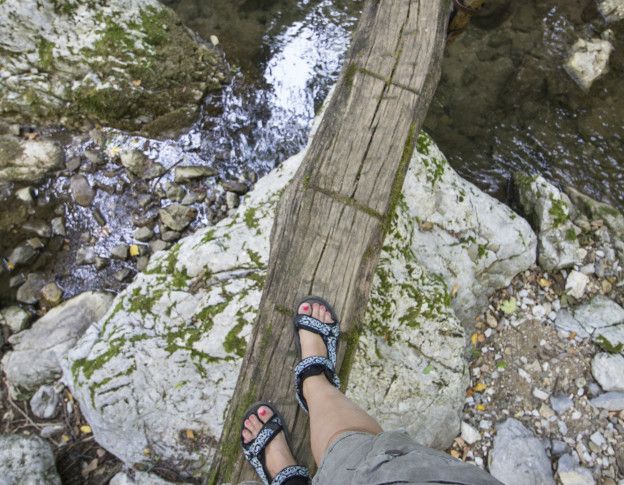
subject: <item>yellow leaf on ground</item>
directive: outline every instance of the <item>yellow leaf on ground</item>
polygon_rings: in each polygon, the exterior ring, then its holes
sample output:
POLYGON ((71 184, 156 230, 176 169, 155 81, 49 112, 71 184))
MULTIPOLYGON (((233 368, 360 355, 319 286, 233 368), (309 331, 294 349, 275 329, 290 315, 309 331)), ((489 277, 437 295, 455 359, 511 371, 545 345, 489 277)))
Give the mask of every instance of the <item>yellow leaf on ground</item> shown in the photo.
POLYGON ((483 383, 477 383, 474 387, 474 391, 480 393, 486 390, 487 388, 487 386, 483 383))
POLYGON ((149 456, 151 454, 151 450, 149 448, 145 448, 143 451, 143 453, 145 456, 149 456))
POLYGON ((139 87, 141 85, 142 81, 139 79, 135 80, 132 80, 132 84, 136 87, 139 87))
POLYGON ((140 254, 138 245, 134 244, 131 244, 129 248, 129 253, 131 257, 135 257, 139 255, 140 254))
POLYGON ((547 288, 551 286, 552 284, 552 282, 551 281, 544 278, 540 278, 538 281, 538 284, 543 288, 547 288))
POLYGON ((14 269, 15 269, 15 264, 10 261, 8 261, 7 264, 8 270, 11 271, 14 269))
POLYGON ((66 443, 70 441, 70 437, 68 435, 64 434, 63 434, 61 438, 64 443, 66 443))
POLYGON ((186 432, 186 437, 190 440, 194 440, 195 436, 193 431, 189 429, 187 429, 186 432))
POLYGON ((478 335, 477 333, 473 333, 471 337, 471 342, 474 347, 477 343, 478 339, 478 335))
POLYGON ((92 431, 91 427, 88 425, 84 425, 80 426, 80 431, 84 434, 90 434, 92 431))
POLYGON ((478 411, 485 411, 486 407, 484 404, 477 404, 476 409, 478 411))

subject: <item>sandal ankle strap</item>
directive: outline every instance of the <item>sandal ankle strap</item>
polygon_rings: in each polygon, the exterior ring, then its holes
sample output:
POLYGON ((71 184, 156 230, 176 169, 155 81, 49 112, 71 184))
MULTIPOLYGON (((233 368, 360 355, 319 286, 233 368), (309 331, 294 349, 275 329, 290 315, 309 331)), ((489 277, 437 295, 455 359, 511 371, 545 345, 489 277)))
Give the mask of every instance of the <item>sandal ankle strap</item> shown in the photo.
POLYGON ((303 381, 308 377, 316 375, 324 374, 330 383, 339 389, 340 385, 340 380, 335 370, 335 367, 332 361, 325 357, 319 356, 314 356, 306 358, 299 362, 294 371, 295 377, 295 388, 297 400, 299 404, 306 413, 308 412, 307 402, 303 394, 303 381))

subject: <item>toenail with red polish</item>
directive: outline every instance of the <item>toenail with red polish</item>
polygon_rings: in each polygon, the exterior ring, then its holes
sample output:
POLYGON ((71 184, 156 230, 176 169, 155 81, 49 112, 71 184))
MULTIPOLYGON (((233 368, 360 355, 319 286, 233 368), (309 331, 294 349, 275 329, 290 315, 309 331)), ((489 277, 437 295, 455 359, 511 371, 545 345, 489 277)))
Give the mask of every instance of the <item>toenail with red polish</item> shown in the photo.
POLYGON ((308 311, 309 307, 308 305, 304 305, 303 308, 304 311, 308 311))
POLYGON ((259 413, 262 417, 263 416, 266 414, 266 410, 264 409, 260 409, 259 413))

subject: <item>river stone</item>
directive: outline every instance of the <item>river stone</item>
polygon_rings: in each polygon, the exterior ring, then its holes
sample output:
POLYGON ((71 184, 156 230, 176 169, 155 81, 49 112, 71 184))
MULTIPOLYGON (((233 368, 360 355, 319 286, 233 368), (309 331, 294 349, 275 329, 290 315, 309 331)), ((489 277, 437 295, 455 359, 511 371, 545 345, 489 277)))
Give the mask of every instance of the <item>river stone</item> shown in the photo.
POLYGON ((52 231, 50 227, 46 222, 42 221, 28 221, 21 225, 21 229, 27 232, 35 234, 43 238, 50 238, 52 234, 52 231))
POLYGON ((35 322, 32 327, 10 337, 9 341, 14 349, 6 353, 2 360, 2 365, 7 378, 10 393, 16 399, 29 399, 39 386, 55 381, 61 375, 60 360, 74 345, 79 338, 89 326, 101 318, 112 302, 112 296, 106 293, 86 292, 69 300, 51 310, 44 316, 35 322))
POLYGON ((624 391, 624 356, 619 354, 599 353, 594 356, 592 363, 592 374, 596 380, 605 391, 624 391))
POLYGON ((85 175, 75 175, 70 180, 70 191, 75 202, 82 206, 89 206, 95 197, 95 190, 91 186, 85 175))
POLYGON ((576 83, 585 91, 589 91, 594 81, 601 77, 608 72, 608 64, 610 56, 613 50, 613 45, 608 40, 594 39, 587 41, 583 39, 579 39, 572 47, 570 55, 564 66, 565 70, 576 83))
POLYGON ((39 300, 41 290, 47 283, 45 276, 40 273, 31 273, 26 277, 26 281, 18 288, 16 296, 17 301, 21 303, 32 304, 36 304, 39 300))
MULTIPOLYGON (((61 169, 63 165, 63 151, 57 143, 46 140, 23 140, 8 136, 0 136, 0 184, 10 182, 24 182, 35 183, 41 181, 46 174, 54 170, 61 169)), ((7 2, 2 2, 0 6, 0 18, 6 18, 1 10, 6 9, 7 2)), ((0 112, 2 109, 2 99, 5 92, 4 88, 0 93, 0 112)), ((0 33, 7 23, 3 22, 0 28, 0 33)), ((0 59, 2 58, 4 50, 0 49, 0 59)), ((4 63, 0 62, 5 67, 4 63)))
POLYGON ((177 183, 181 183, 191 181, 197 179, 209 177, 216 175, 217 173, 214 169, 209 167, 195 166, 179 166, 175 168, 174 175, 174 181, 177 183))
POLYGON ((233 192, 239 195, 244 195, 249 191, 249 187, 245 183, 238 181, 222 181, 221 184, 224 189, 229 192, 233 192))
POLYGON ((598 9, 601 14, 604 18, 606 22, 611 23, 619 21, 624 20, 624 0, 598 0, 598 9))
MULTIPOLYGON (((99 443, 127 464, 151 462, 154 455, 186 476, 211 463, 256 314, 269 255, 269 239, 277 200, 305 154, 300 152, 258 182, 234 215, 183 239, 166 251, 153 255, 146 270, 119 294, 108 313, 89 329, 63 362, 63 375, 99 443), (199 438, 189 447, 185 431, 190 429, 199 438)), ((414 168, 406 181, 389 240, 399 245, 399 249, 386 246, 375 281, 375 294, 366 313, 368 321, 382 323, 363 334, 350 378, 367 386, 374 399, 388 409, 402 409, 403 416, 383 411, 378 414, 382 421, 407 427, 423 422, 422 439, 446 444, 459 429, 459 419, 467 377, 463 353, 463 330, 454 314, 446 283, 416 260, 417 219, 413 216, 422 200, 413 196, 418 179, 414 168), (388 386, 395 370, 401 386, 388 386), (391 308, 386 320, 382 305, 391 308), (396 329, 396 335, 388 335, 388 329, 396 329), (404 281, 405 289, 395 288, 404 281), (379 355, 372 349, 379 344, 379 355), (376 379, 369 378, 373 368, 376 379)), ((533 235, 528 225, 487 197, 485 210, 499 214, 498 226, 526 229, 529 242, 533 235)), ((497 248, 498 254, 509 254, 510 265, 516 265, 515 254, 528 266, 533 258, 530 243, 527 250, 497 248)), ((440 253, 457 240, 450 237, 434 240, 440 253)), ((453 192, 457 187, 438 183, 435 192, 453 192)), ((357 398, 361 385, 350 384, 348 393, 357 398)), ((415 153, 412 164, 424 164, 422 156, 415 153)))
POLYGON ((557 466, 557 472, 561 485, 594 485, 595 481, 590 470, 581 467, 577 458, 571 454, 565 454, 558 459, 557 466))
POLYGON ((34 260, 38 254, 38 253, 31 245, 27 244, 22 244, 13 249, 7 260, 15 267, 22 265, 26 265, 34 260))
POLYGON ((223 60, 214 48, 185 27, 174 12, 155 0, 114 0, 62 2, 62 8, 57 0, 5 0, 0 3, 0 17, 4 20, 0 26, 0 63, 3 67, 3 88, 0 92, 0 117, 31 123, 61 122, 80 127, 84 119, 123 129, 136 130, 148 122, 144 129, 154 134, 188 126, 192 123, 199 102, 207 90, 218 89, 225 78, 223 60))
POLYGON ((51 446, 44 440, 35 436, 13 435, 0 435, 0 484, 5 485, 62 485, 56 469, 54 456, 51 446))
POLYGON ((175 203, 159 210, 160 219, 165 226, 174 231, 179 232, 183 230, 195 219, 197 212, 194 208, 190 208, 180 204, 175 203))
POLYGON ((574 225, 571 218, 575 213, 575 209, 568 196, 547 181, 541 176, 529 176, 523 173, 515 172, 513 178, 516 198, 522 211, 538 234, 538 261, 540 266, 547 271, 555 271, 576 265, 582 265, 586 252, 580 245, 577 236, 580 232, 579 228, 574 225))
POLYGON ((138 241, 144 242, 148 241, 154 237, 154 234, 152 230, 148 227, 141 227, 136 229, 135 229, 133 233, 133 238, 138 241))
POLYGON ((520 422, 512 418, 508 418, 504 423, 498 425, 493 447, 489 455, 489 470, 492 475, 506 485, 555 485, 550 463, 542 442, 520 422))
POLYGON ((59 394, 52 385, 43 385, 38 389, 30 400, 30 407, 33 415, 41 419, 51 419, 55 417, 58 412, 61 400, 59 394))
POLYGON ((409 167, 403 189, 405 198, 409 203, 409 216, 415 221, 420 221, 420 230, 414 230, 411 248, 416 256, 416 262, 433 274, 437 274, 446 282, 448 290, 457 294, 452 300, 452 306, 458 318, 467 327, 472 326, 476 315, 481 313, 488 303, 488 299, 497 289, 509 285, 515 275, 527 269, 535 262, 537 241, 535 234, 527 222, 508 207, 481 191, 472 184, 461 178, 449 164, 439 149, 424 132, 419 136, 415 158, 409 167))
POLYGON ((17 333, 23 330, 27 327, 30 320, 30 315, 24 310, 18 306, 11 306, 0 309, 0 324, 7 326, 11 333, 17 333))
POLYGON ((62 291, 55 282, 50 282, 43 287, 40 292, 43 303, 49 306, 55 306, 59 304, 62 300, 63 293, 62 291))
POLYGON ((164 167, 160 164, 149 159, 141 150, 136 149, 124 150, 120 155, 121 164, 131 173, 137 177, 147 180, 155 178, 163 174, 165 171, 164 167))

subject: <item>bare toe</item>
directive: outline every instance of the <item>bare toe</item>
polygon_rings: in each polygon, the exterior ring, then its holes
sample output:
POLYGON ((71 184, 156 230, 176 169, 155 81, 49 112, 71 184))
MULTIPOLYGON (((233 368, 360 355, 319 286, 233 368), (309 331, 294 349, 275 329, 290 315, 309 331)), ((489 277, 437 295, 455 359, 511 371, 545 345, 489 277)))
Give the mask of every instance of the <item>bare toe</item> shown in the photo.
POLYGON ((311 315, 312 311, 312 308, 310 304, 305 302, 299 306, 298 311, 299 314, 311 315))
POLYGON ((247 429, 243 429, 242 434, 244 442, 245 443, 249 443, 254 438, 251 432, 247 429))
POLYGON ((273 415, 273 411, 269 408, 265 406, 263 406, 258 409, 258 415, 261 421, 264 423, 268 422, 268 421, 273 415))
POLYGON ((249 426, 250 432, 251 430, 254 435, 254 437, 258 434, 261 429, 263 425, 255 414, 252 414, 249 418, 250 424, 250 428, 249 426))
POLYGON ((320 320, 321 307, 322 306, 317 303, 313 303, 312 306, 312 317, 320 320))

